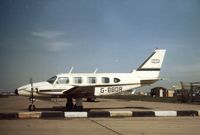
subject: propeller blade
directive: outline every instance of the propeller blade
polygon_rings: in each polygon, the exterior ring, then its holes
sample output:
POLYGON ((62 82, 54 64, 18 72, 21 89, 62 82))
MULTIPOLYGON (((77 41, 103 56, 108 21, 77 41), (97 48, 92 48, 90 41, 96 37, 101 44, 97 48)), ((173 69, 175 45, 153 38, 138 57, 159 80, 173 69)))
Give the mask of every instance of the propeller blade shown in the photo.
POLYGON ((31 90, 31 98, 30 96, 31 100, 32 105, 33 103, 33 80, 34 79, 30 78, 31 90))

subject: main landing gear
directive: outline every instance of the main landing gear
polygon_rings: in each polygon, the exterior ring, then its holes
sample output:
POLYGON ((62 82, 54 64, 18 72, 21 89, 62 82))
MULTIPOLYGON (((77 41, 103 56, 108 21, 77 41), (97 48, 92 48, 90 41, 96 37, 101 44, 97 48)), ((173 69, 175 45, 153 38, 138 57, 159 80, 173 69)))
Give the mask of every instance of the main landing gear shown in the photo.
POLYGON ((73 103, 73 99, 71 97, 67 98, 67 100, 66 107, 67 111, 83 111, 83 107, 82 98, 76 98, 76 102, 75 106, 73 103))

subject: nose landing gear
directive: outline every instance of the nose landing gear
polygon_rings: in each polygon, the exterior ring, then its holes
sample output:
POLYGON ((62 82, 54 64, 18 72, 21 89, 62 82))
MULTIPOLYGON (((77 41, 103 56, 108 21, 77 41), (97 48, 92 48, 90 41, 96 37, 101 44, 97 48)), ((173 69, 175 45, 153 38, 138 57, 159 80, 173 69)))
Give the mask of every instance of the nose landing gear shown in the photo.
POLYGON ((31 104, 28 106, 28 110, 31 111, 35 111, 36 109, 36 108, 34 104, 31 104))
POLYGON ((31 94, 30 99, 31 103, 28 107, 28 110, 31 111, 35 111, 36 109, 35 105, 34 104, 33 91, 33 81, 31 77, 30 81, 31 87, 31 94))

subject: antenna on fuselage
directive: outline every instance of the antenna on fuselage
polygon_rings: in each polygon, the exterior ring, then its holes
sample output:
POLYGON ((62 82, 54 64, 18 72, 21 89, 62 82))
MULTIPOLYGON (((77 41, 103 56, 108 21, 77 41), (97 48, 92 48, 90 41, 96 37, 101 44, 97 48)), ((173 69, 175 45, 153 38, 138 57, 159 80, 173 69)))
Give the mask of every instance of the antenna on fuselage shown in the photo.
POLYGON ((96 73, 98 70, 98 69, 97 67, 93 73, 96 74, 96 73))
POLYGON ((69 74, 72 73, 72 72, 74 68, 73 66, 72 66, 69 72, 69 74))

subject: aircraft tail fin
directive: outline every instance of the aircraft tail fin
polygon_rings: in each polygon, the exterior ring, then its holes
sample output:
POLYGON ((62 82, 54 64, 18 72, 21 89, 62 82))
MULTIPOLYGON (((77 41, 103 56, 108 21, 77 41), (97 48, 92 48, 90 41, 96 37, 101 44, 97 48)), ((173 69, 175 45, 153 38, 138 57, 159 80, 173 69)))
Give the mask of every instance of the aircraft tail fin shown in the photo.
POLYGON ((134 71, 131 73, 135 73, 138 77, 147 78, 158 78, 162 65, 164 58, 166 50, 164 49, 156 49, 140 66, 134 71))

